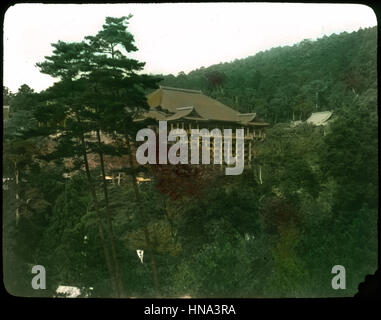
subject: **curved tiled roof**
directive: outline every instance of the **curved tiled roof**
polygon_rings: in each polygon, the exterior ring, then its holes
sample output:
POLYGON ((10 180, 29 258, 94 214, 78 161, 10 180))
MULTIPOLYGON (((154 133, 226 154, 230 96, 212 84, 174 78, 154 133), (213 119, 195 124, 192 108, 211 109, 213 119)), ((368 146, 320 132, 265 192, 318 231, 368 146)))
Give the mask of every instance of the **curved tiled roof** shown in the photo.
POLYGON ((308 123, 310 123, 316 125, 316 126, 323 125, 327 124, 327 122, 332 115, 332 112, 330 111, 324 111, 322 112, 318 112, 312 113, 310 117, 305 121, 308 123))
POLYGON ((256 116, 256 113, 248 113, 244 114, 238 114, 238 121, 240 122, 247 123, 253 121, 256 116))
POLYGON ((172 115, 170 116, 166 119, 167 121, 180 119, 185 117, 191 113, 193 113, 192 112, 194 108, 191 106, 189 107, 182 107, 176 108, 176 112, 172 115))
POLYGON ((206 121, 210 120, 215 121, 232 122, 244 124, 261 125, 266 125, 266 123, 253 122, 257 114, 251 113, 242 114, 216 100, 204 95, 201 91, 166 87, 160 87, 160 88, 148 95, 147 100, 151 110, 143 115, 143 117, 151 117, 157 120, 176 120, 182 118, 190 120, 202 121, 206 121), (151 111, 159 108, 171 114, 164 119, 164 113, 156 113, 151 111))

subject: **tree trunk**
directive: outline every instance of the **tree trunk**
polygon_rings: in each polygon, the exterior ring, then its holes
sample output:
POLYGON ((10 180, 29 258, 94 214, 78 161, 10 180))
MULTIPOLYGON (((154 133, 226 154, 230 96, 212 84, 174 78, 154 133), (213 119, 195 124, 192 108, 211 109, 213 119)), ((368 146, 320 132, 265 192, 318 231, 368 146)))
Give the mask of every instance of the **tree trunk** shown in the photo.
POLYGON ((259 178, 260 184, 263 184, 262 179, 262 174, 261 165, 259 165, 259 178))
POLYGON ((318 92, 316 92, 316 110, 318 110, 318 92))
POLYGON ((119 262, 117 256, 115 242, 115 238, 113 230, 111 213, 109 208, 109 204, 108 191, 105 170, 103 153, 101 147, 101 142, 100 131, 98 128, 96 131, 98 146, 98 154, 100 159, 101 173, 102 171, 103 188, 105 199, 106 209, 107 213, 106 218, 110 237, 112 256, 115 268, 116 279, 118 287, 120 293, 123 293, 124 290, 123 285, 119 262))
MULTIPOLYGON (((140 216, 143 229, 146 243, 147 247, 147 251, 150 258, 150 264, 153 278, 153 282, 156 293, 159 294, 159 288, 157 271, 155 259, 153 253, 152 244, 150 239, 149 232, 147 226, 148 220, 145 214, 140 195, 139 189, 136 180, 136 174, 132 170, 131 176, 136 199, 138 204, 139 216, 140 216)), ((130 144, 130 141, 126 133, 126 141, 127 149, 129 154, 129 158, 130 168, 133 169, 134 167, 132 157, 132 152, 130 144)))
POLYGON ((164 213, 170 225, 170 230, 172 239, 176 242, 177 242, 177 237, 175 231, 173 220, 170 217, 167 210, 166 199, 163 200, 164 213))
POLYGON ((93 199, 96 212, 97 216, 97 221, 98 231, 103 249, 106 263, 108 268, 111 279, 113 291, 117 294, 118 298, 120 295, 116 280, 115 271, 112 265, 109 252, 107 246, 107 242, 104 233, 101 213, 100 210, 99 205, 94 186, 90 172, 87 154, 86 148, 86 144, 85 139, 83 134, 81 134, 81 140, 83 151, 83 155, 85 167, 86 174, 88 181, 90 192, 93 199))

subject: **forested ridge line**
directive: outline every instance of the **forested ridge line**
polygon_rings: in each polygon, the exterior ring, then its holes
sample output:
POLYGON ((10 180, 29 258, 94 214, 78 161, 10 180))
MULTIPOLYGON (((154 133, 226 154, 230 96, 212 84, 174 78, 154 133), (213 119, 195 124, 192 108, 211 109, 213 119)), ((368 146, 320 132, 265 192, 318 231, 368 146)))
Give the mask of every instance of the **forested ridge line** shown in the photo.
POLYGON ((314 41, 306 39, 292 46, 276 47, 245 58, 201 68, 188 73, 180 72, 177 76, 171 75, 164 75, 163 85, 192 89, 200 89, 206 94, 242 112, 256 112, 258 117, 270 122, 275 123, 293 120, 305 120, 313 111, 336 110, 344 108, 355 99, 375 99, 377 95, 377 31, 376 27, 357 30, 351 33, 345 32, 322 37, 314 41))

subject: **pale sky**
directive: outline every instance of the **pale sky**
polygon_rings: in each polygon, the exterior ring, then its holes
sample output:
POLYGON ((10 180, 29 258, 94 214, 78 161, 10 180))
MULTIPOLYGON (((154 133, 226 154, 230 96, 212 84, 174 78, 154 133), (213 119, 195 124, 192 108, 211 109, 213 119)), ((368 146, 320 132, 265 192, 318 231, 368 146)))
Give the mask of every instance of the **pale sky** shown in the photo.
POLYGON ((181 71, 188 72, 195 69, 250 56, 264 50, 279 46, 292 45, 305 39, 315 39, 335 33, 358 31, 358 29, 377 25, 376 17, 372 9, 363 5, 341 4, 225 3, 201 3, 185 4, 173 3, 166 4, 17 4, 9 8, 4 18, 4 49, 3 82, 12 92, 16 92, 24 82, 37 91, 45 89, 57 80, 39 72, 35 64, 43 61, 44 57, 52 54, 51 44, 60 40, 70 42, 81 41, 86 35, 95 35, 101 28, 106 16, 120 17, 131 13, 133 17, 130 21, 129 31, 133 34, 139 51, 130 56, 146 63, 145 73, 176 74, 181 71))

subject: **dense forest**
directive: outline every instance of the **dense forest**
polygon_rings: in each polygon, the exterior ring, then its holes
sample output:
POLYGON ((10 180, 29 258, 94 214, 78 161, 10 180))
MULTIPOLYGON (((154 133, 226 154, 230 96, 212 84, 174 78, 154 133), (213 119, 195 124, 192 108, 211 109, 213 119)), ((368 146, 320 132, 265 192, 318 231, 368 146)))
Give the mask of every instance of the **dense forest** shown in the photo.
POLYGON ((305 120, 313 111, 336 110, 352 104, 355 99, 375 99, 377 94, 377 60, 376 56, 377 30, 373 27, 350 33, 335 34, 312 41, 307 39, 293 46, 281 47, 274 48, 243 59, 228 63, 220 63, 207 68, 203 67, 187 74, 181 73, 177 76, 170 75, 164 76, 163 85, 202 90, 206 94, 242 112, 256 112, 258 116, 272 123, 294 120, 305 120))
POLYGON ((377 267, 378 161, 378 137, 376 28, 362 29, 356 32, 336 34, 313 41, 305 40, 293 46, 274 48, 244 59, 201 68, 188 74, 152 76, 139 73, 144 64, 128 58, 128 53, 137 49, 127 28, 129 18, 108 18, 101 31, 79 43, 56 42, 52 55, 38 65, 41 71, 58 79, 53 86, 37 94, 25 84, 15 94, 3 87, 4 104, 10 105, 10 119, 4 120, 3 167, 4 282, 10 294, 25 296, 53 296, 59 284, 81 288, 81 296, 112 297, 308 297, 353 296, 366 275, 374 273, 377 267), (131 164, 122 169, 109 166, 110 159, 131 155, 128 142, 133 140, 139 127, 132 121, 137 108, 146 109, 145 94, 160 85, 202 90, 206 94, 242 112, 256 112, 258 117, 270 123, 265 140, 256 144, 256 158, 241 176, 220 176, 212 170, 181 166, 141 168, 131 164), (290 120, 305 120, 313 111, 333 110, 334 119, 326 130, 304 122, 297 126, 290 126, 290 120), (43 265, 46 269, 46 290, 33 290, 31 284, 33 265, 43 265), (340 264, 346 269, 346 290, 333 290, 331 268, 340 264), (106 181, 105 177, 121 171, 124 178, 119 183, 106 181), (135 177, 143 172, 151 181, 137 184, 135 177), (113 144, 103 143, 100 131, 112 137, 113 144), (138 258, 136 249, 144 250, 143 264, 138 258), (90 156, 96 159, 96 165, 91 166, 90 156))

